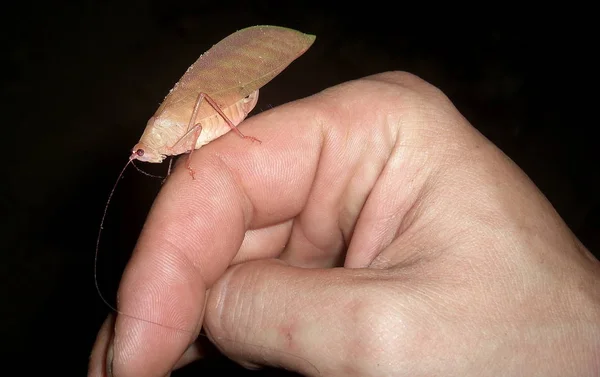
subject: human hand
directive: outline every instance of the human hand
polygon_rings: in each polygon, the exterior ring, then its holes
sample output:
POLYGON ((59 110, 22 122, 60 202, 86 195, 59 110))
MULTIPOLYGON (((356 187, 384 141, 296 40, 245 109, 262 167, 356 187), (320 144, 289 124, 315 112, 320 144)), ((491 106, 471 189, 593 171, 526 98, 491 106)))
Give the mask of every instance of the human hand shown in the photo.
POLYGON ((113 376, 162 376, 200 356, 194 341, 202 326, 222 352, 246 366, 261 365, 281 366, 309 376, 592 376, 600 370, 600 263, 585 249, 526 175, 466 121, 440 91, 412 75, 396 72, 373 76, 334 87, 316 95, 257 115, 243 122, 242 131, 263 141, 258 147, 231 133, 194 152, 192 163, 197 179, 192 181, 184 166, 178 165, 157 197, 119 288, 119 308, 123 313, 165 325, 160 326, 124 315, 116 315, 113 352, 106 352, 114 325, 107 319, 93 349, 89 376, 102 376, 107 353, 113 355, 113 376))

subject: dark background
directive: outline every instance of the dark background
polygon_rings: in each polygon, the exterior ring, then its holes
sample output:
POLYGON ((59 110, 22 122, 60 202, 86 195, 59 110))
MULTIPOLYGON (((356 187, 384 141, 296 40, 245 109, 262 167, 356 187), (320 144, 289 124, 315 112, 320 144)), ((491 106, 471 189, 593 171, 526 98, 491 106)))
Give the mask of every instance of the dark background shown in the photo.
MULTIPOLYGON (((585 8, 570 14, 563 8, 548 15, 548 5, 529 16, 516 17, 523 9, 478 10, 467 8, 459 19, 433 6, 425 13, 371 1, 328 8, 321 3, 298 5, 269 2, 137 1, 125 3, 80 1, 76 2, 20 3, 3 12, 2 55, 5 64, 2 89, 3 181, 1 186, 2 222, 2 331, 4 366, 20 366, 19 375, 29 375, 40 369, 66 375, 84 375, 95 334, 109 310, 96 296, 93 278, 93 259, 99 222, 111 186, 150 117, 173 84, 200 54, 230 33, 258 23, 285 26, 318 36, 311 49, 263 89, 255 113, 311 94, 338 83, 389 70, 411 71, 442 89, 473 124, 521 166, 546 195, 578 237, 597 255, 600 249, 600 217, 598 153, 592 131, 598 123, 591 98, 598 97, 590 90, 593 74, 591 28, 584 20, 585 8), (437 9, 444 17, 430 14, 437 9)), ((106 296, 113 297, 122 267, 132 248, 160 183, 129 169, 119 187, 109 210, 101 246, 100 281, 106 296)), ((210 359, 173 375, 210 375, 238 369, 241 375, 275 375, 275 371, 247 372, 223 359, 210 359)), ((143 168, 163 175, 167 166, 149 167, 143 168)))

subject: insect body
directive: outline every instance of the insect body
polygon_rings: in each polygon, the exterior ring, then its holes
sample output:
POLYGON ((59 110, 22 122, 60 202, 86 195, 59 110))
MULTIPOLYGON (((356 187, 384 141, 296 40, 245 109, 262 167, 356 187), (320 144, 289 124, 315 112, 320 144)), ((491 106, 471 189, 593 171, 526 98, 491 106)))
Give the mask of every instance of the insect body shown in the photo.
POLYGON ((187 165, 193 178, 193 171, 189 165, 191 153, 202 146, 232 130, 242 137, 258 141, 252 137, 243 135, 236 127, 244 119, 257 103, 259 89, 275 77, 293 61, 305 52, 315 40, 315 36, 302 33, 291 29, 274 26, 254 26, 239 31, 225 38, 202 55, 186 72, 166 97, 156 112, 150 119, 138 143, 133 147, 130 159, 156 163, 162 162, 166 156, 174 156, 190 152, 187 165))

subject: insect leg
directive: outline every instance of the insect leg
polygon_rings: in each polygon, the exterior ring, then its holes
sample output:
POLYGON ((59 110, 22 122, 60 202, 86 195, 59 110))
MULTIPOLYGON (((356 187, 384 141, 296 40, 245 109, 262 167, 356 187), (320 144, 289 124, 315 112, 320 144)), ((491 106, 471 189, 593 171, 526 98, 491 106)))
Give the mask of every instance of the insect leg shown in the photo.
POLYGON ((204 93, 200 93, 198 101, 199 103, 204 98, 213 108, 225 121, 232 130, 237 133, 240 137, 245 138, 252 139, 250 140, 255 141, 262 142, 256 138, 251 136, 247 136, 243 134, 239 130, 224 113, 219 106, 208 94, 204 93))
MULTIPOLYGON (((196 119, 201 105, 203 100, 206 100, 213 109, 222 117, 229 127, 241 137, 250 139, 254 141, 262 142, 258 139, 251 136, 247 136, 241 133, 233 123, 224 113, 219 106, 207 93, 201 92, 198 96, 185 134, 171 147, 172 149, 193 132, 195 127, 200 125, 196 123, 196 119)), ((194 150, 197 139, 196 137, 195 140, 192 144, 190 149, 194 150)))
POLYGON ((196 118, 203 100, 204 100, 205 95, 204 93, 200 93, 197 99, 187 128, 186 133, 184 137, 189 134, 193 127, 196 123, 196 118))
POLYGON ((163 180, 162 179, 161 185, 165 183, 166 179, 171 175, 173 159, 175 158, 171 157, 169 160, 168 170, 166 175, 163 180))
POLYGON ((202 127, 200 123, 195 123, 201 105, 203 100, 206 100, 209 104, 223 119, 232 130, 237 133, 240 137, 250 139, 254 141, 262 142, 258 139, 251 136, 247 136, 241 133, 233 123, 224 113, 216 102, 207 94, 203 92, 200 92, 196 101, 186 132, 173 146, 177 145, 180 141, 186 138, 190 133, 194 134, 190 148, 190 152, 186 163, 186 167, 195 180, 194 171, 190 165, 192 155, 202 130, 202 127))
MULTIPOLYGON (((197 99, 186 131, 183 136, 176 141, 170 148, 172 149, 176 146, 183 140, 187 138, 192 132, 195 132, 195 128, 200 126, 200 124, 196 124, 196 119, 202 102, 204 98, 204 94, 201 92, 197 99)), ((197 137, 194 137, 193 143, 191 145, 189 150, 194 151, 197 140, 197 137)))
POLYGON ((186 167, 191 175, 193 180, 194 178, 195 180, 195 172, 191 167, 190 162, 191 164, 191 159, 193 152, 195 149, 196 142, 197 142, 202 130, 202 127, 200 123, 199 123, 194 126, 193 131, 194 129, 193 141, 192 146, 190 152, 186 161, 186 167))
POLYGON ((173 158, 171 158, 169 162, 168 170, 167 173, 167 177, 170 176, 172 168, 173 158))

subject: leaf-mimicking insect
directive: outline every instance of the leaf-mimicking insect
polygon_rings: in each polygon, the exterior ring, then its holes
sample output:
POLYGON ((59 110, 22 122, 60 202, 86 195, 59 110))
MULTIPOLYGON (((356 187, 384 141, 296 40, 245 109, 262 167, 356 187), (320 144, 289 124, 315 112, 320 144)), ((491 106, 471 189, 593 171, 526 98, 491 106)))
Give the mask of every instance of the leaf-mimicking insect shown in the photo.
POLYGON ((202 55, 198 59, 185 73, 166 97, 154 115, 150 119, 138 143, 133 147, 130 159, 155 163, 162 162, 166 156, 174 156, 189 152, 187 167, 193 178, 193 171, 189 164, 193 151, 232 130, 240 136, 255 141, 259 140, 250 136, 243 135, 236 127, 256 105, 260 88, 270 81, 307 50, 315 40, 315 36, 302 33, 288 28, 273 26, 255 26, 243 29, 225 38, 202 55))

